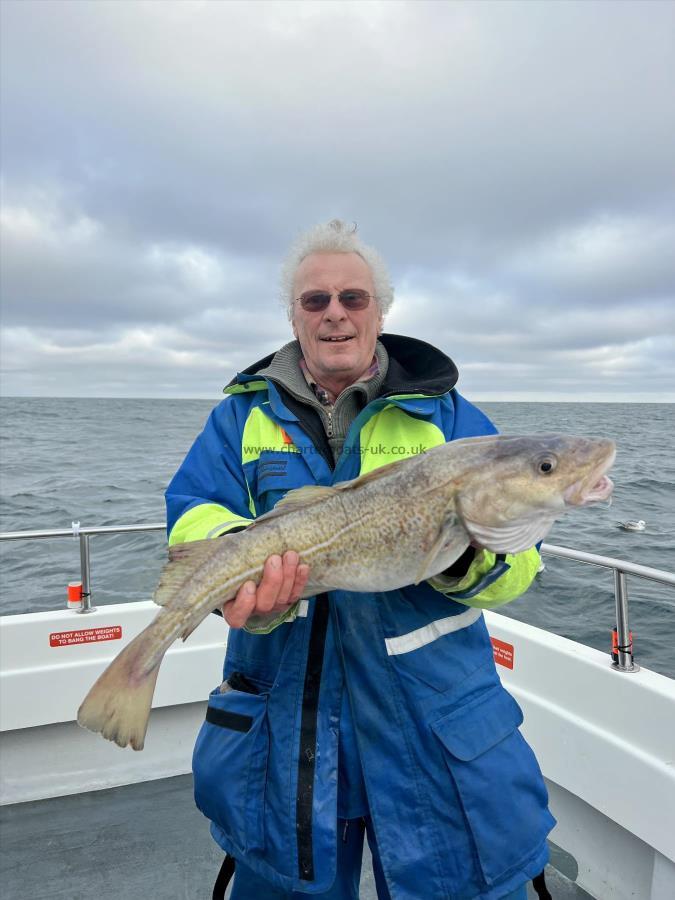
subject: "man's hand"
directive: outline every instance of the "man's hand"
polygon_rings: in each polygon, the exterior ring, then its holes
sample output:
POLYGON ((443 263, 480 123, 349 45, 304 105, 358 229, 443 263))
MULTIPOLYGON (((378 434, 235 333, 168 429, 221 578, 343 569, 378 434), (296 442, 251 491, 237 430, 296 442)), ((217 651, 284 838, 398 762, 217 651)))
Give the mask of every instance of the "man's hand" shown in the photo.
POLYGON ((223 616, 231 628, 240 628, 244 626, 251 615, 266 615, 276 612, 283 612, 299 599, 307 583, 309 575, 309 565, 299 563, 298 552, 288 550, 283 557, 274 554, 266 560, 261 581, 257 587, 254 581, 247 581, 239 590, 235 598, 223 605, 223 616))

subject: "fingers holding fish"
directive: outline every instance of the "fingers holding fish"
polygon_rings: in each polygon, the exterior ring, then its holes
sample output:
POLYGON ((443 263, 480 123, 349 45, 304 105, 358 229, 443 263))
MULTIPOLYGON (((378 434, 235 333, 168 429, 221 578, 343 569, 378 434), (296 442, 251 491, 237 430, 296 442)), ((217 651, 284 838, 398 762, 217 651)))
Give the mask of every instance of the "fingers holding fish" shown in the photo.
POLYGON ((257 611, 263 613, 281 610, 299 599, 307 583, 309 575, 309 566, 305 564, 300 564, 299 554, 294 550, 284 552, 283 557, 271 556, 266 562, 262 580, 258 588, 257 611), (281 582, 279 585, 279 561, 281 565, 281 582), (270 577, 267 582, 268 572, 270 577))
POLYGON ((253 581, 246 582, 238 591, 236 597, 223 606, 223 615, 230 627, 237 628, 243 627, 251 615, 264 615, 285 610, 300 598, 309 578, 309 565, 300 564, 298 552, 288 550, 283 556, 273 555, 266 560, 261 581, 257 587, 253 581))
POLYGON ((300 564, 297 569, 295 578, 288 604, 291 605, 298 601, 302 596, 309 579, 310 567, 306 564, 300 564))
POLYGON ((284 561, 280 555, 274 554, 267 558, 264 567, 263 576, 257 588, 256 605, 257 611, 263 614, 271 612, 277 601, 281 597, 285 579, 290 569, 294 570, 297 566, 297 554, 294 565, 292 561, 284 561))
POLYGON ((296 602, 300 597, 308 579, 309 573, 309 566, 305 564, 300 564, 299 554, 293 550, 284 552, 283 559, 283 578, 281 589, 271 610, 280 609, 296 602))
POLYGON ((234 599, 225 603, 222 609, 223 615, 229 626, 233 628, 239 628, 243 627, 248 619, 253 613, 256 607, 256 586, 254 582, 248 580, 239 590, 234 599))

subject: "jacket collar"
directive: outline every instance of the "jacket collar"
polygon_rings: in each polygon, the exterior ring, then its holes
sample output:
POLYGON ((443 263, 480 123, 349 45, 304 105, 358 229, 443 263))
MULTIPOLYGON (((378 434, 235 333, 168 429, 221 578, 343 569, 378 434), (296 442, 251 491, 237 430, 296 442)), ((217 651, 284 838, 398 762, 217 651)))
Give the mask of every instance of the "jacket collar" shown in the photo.
MULTIPOLYGON (((386 377, 379 396, 391 396, 402 393, 435 396, 448 392, 455 386, 458 378, 458 371, 454 363, 449 357, 433 346, 419 339, 393 334, 383 334, 379 337, 389 356, 389 365, 386 377)), ((255 376, 270 365, 276 353, 272 353, 248 367, 234 377, 224 390, 229 393, 232 387, 256 380, 255 376)))

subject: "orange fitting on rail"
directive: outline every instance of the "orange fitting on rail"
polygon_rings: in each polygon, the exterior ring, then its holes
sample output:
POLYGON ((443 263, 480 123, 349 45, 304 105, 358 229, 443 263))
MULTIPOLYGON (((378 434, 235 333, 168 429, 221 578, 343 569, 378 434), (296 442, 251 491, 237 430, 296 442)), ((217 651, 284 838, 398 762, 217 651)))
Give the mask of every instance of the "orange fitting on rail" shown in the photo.
POLYGON ((82 581, 72 582, 68 583, 67 596, 67 608, 72 609, 78 609, 81 607, 82 597, 82 581))

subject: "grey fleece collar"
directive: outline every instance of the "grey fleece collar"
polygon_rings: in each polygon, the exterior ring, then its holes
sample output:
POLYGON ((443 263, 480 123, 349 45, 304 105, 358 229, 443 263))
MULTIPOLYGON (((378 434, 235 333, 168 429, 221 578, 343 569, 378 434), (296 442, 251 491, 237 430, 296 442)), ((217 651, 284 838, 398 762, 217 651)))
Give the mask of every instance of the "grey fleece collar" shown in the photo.
MULTIPOLYGON (((311 389, 299 365, 302 354, 299 342, 295 340, 283 346, 274 356, 270 364, 255 374, 262 378, 268 378, 280 384, 290 393, 298 399, 320 409, 322 406, 311 389)), ((388 354, 381 342, 377 340, 375 353, 380 371, 369 380, 351 385, 340 394, 333 406, 337 408, 345 395, 357 391, 363 394, 366 403, 378 396, 387 374, 389 362, 388 354)))

